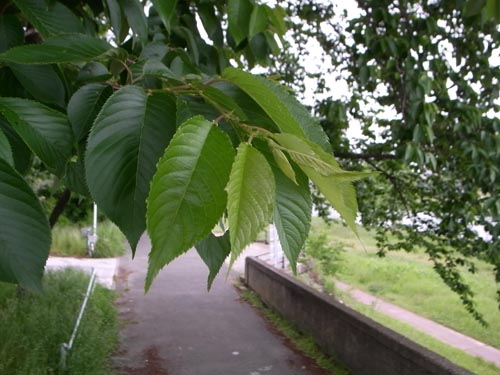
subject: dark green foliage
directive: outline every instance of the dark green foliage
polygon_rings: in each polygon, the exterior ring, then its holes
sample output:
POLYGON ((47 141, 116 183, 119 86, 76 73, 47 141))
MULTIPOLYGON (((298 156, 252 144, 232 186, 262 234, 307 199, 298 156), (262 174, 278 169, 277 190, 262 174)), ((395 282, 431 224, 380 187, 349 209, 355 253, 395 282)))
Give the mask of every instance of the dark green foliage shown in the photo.
POLYGON ((423 248, 434 263, 436 270, 449 287, 460 295, 465 306, 477 319, 481 319, 474 306, 473 293, 458 270, 463 264, 474 273, 474 257, 486 260, 495 266, 495 279, 500 282, 500 122, 498 118, 500 74, 498 55, 500 39, 496 1, 406 1, 375 0, 359 1, 360 15, 347 21, 333 5, 291 2, 290 12, 303 20, 292 27, 301 56, 308 53, 305 43, 314 38, 323 49, 323 57, 331 77, 310 75, 307 67, 300 67, 295 57, 284 56, 283 70, 287 79, 289 72, 318 79, 318 90, 326 99, 317 103, 315 108, 330 139, 336 156, 344 167, 355 169, 370 167, 381 173, 377 178, 358 181, 357 186, 362 223, 376 230, 381 255, 388 250, 423 248), (349 90, 341 100, 335 86, 327 84, 342 76, 347 82, 349 90), (362 139, 347 138, 346 130, 348 122, 356 122, 361 126, 362 139), (484 229, 486 236, 481 238, 476 232, 476 228, 484 229), (304 22, 309 25, 305 33, 302 29, 304 22))
MULTIPOLYGON (((353 186, 331 154, 326 135, 319 124, 295 98, 276 82, 242 71, 257 65, 266 66, 279 51, 278 38, 282 41, 286 30, 284 10, 248 0, 208 1, 153 1, 153 7, 138 0, 93 0, 73 2, 53 0, 16 0, 0 6, 0 138, 2 167, 15 177, 9 188, 22 186, 31 191, 19 172, 27 176, 53 226, 68 205, 72 208, 91 199, 121 229, 134 251, 140 237, 146 229, 152 241, 147 282, 147 288, 161 268, 196 244, 201 244, 200 253, 210 270, 209 285, 229 251, 233 261, 272 219, 277 197, 276 216, 279 236, 286 245, 290 261, 294 264, 309 230, 310 199, 308 177, 321 182, 320 187, 352 226, 357 205, 353 186), (215 242, 211 232, 218 221, 227 219, 232 230, 215 242), (272 154, 283 174, 276 168, 277 182, 267 154, 272 154), (293 145, 306 143, 307 155, 300 155, 293 145), (203 38, 197 24, 197 14, 201 20, 209 39, 203 38), (293 137, 292 148, 283 143, 287 135, 293 137)), ((0 210, 9 210, 8 224, 16 235, 8 238, 0 229, 0 280, 29 284, 38 283, 48 253, 50 232, 34 193, 29 196, 40 217, 21 209, 14 216, 10 189, 0 189, 0 210), (17 233, 27 223, 44 230, 37 239, 17 233)), ((71 215, 71 221, 85 214, 86 208, 71 215)))

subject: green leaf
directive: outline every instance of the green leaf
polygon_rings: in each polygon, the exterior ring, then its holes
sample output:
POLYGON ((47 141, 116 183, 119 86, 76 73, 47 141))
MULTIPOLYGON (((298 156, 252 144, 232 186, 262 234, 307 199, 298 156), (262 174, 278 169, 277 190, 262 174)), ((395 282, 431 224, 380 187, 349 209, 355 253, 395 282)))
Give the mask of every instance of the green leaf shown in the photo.
POLYGON ((152 243, 152 249, 149 256, 149 265, 146 281, 146 291, 150 286, 160 269, 208 235, 224 212, 227 198, 225 190, 234 156, 234 151, 229 137, 213 124, 198 115, 181 125, 160 161, 151 185, 151 190, 148 199, 147 226, 152 243))
POLYGON ((357 227, 355 223, 358 210, 355 190, 351 182, 340 179, 335 176, 324 176, 317 172, 313 169, 302 165, 301 168, 317 187, 320 191, 342 217, 350 228, 357 234, 357 227))
POLYGON ((321 175, 328 176, 334 176, 336 179, 344 181, 356 181, 363 178, 373 176, 374 172, 352 171, 348 171, 342 170, 333 155, 326 152, 319 146, 310 141, 295 136, 290 134, 279 133, 272 136, 280 145, 284 147, 286 151, 295 162, 301 167, 305 166, 311 168, 321 175))
POLYGON ((346 171, 342 170, 332 155, 324 151, 317 145, 309 141, 301 139, 290 134, 274 134, 273 137, 281 146, 285 147, 290 156, 316 185, 326 198, 333 206, 355 233, 357 233, 357 228, 355 222, 357 211, 357 204, 355 192, 352 182, 357 180, 375 175, 373 172, 346 171))
POLYGON ((274 173, 276 184, 276 206, 274 212, 274 220, 283 250, 289 261, 293 272, 296 273, 296 265, 299 254, 303 248, 310 229, 312 204, 311 196, 307 177, 302 173, 297 173, 298 184, 295 184, 280 171, 275 169, 274 173))
POLYGON ((291 134, 274 134, 273 137, 280 145, 284 147, 294 161, 301 166, 306 166, 312 168, 319 173, 323 175, 330 175, 342 172, 341 168, 335 160, 333 156, 325 152, 319 146, 315 151, 312 144, 302 139, 291 134), (314 152, 320 150, 320 153, 314 152))
POLYGON ((275 5, 273 8, 266 6, 267 15, 271 21, 273 27, 271 28, 281 37, 288 31, 285 20, 287 13, 285 9, 279 5, 275 5))
POLYGON ((229 256, 231 248, 229 232, 225 232, 223 236, 216 236, 211 233, 203 240, 196 244, 195 247, 198 253, 209 269, 209 273, 207 283, 207 289, 210 290, 214 280, 222 266, 225 260, 229 256))
POLYGON ((134 34, 137 35, 142 45, 146 44, 148 40, 148 26, 145 14, 144 13, 144 8, 138 0, 121 0, 120 2, 123 11, 134 34))
POLYGON ((12 150, 10 143, 7 137, 0 127, 0 159, 2 159, 6 161, 9 165, 14 166, 14 162, 12 150))
POLYGON ((125 39, 128 33, 129 27, 126 19, 118 0, 105 0, 111 26, 115 35, 115 39, 118 45, 125 39))
POLYGON ((65 108, 65 88, 63 82, 52 65, 24 65, 11 63, 9 66, 20 83, 33 97, 39 101, 50 104, 54 104, 62 108, 65 108))
POLYGON ((274 142, 268 142, 275 162, 282 172, 292 181, 297 184, 295 171, 283 151, 275 146, 274 142))
POLYGON ((108 70, 102 63, 98 62, 89 62, 82 67, 78 73, 77 80, 81 82, 101 82, 110 79, 112 76, 108 70))
POLYGON ((124 53, 124 51, 114 48, 104 40, 81 34, 68 34, 58 36, 45 40, 43 44, 27 45, 12 48, 0 55, 0 60, 7 63, 30 64, 41 64, 64 63, 107 59, 113 57, 119 57, 120 53, 124 53))
POLYGON ((65 164, 72 151, 72 132, 67 117, 63 114, 34 101, 18 98, 14 98, 0 97, 0 111, 5 117, 28 146, 55 174, 59 175, 64 174, 65 164))
POLYGON ((157 60, 148 60, 144 63, 143 70, 143 74, 146 76, 150 76, 162 79, 170 80, 174 80, 178 82, 183 82, 178 80, 181 78, 161 62, 157 60))
POLYGON ((222 46, 224 42, 223 37, 223 33, 220 21, 215 13, 214 5, 209 3, 202 3, 198 5, 198 13, 199 15, 205 30, 210 39, 213 41, 216 46, 222 46))
POLYGON ((270 223, 273 212, 275 189, 274 177, 271 168, 263 155, 248 143, 242 143, 238 148, 237 154, 232 168, 229 182, 226 189, 228 193, 228 218, 230 231, 231 249, 231 265, 247 245, 254 241, 261 230, 270 223))
POLYGON ((306 137, 323 148, 326 152, 331 152, 331 147, 327 137, 320 125, 298 101, 293 97, 283 88, 262 77, 253 75, 234 68, 226 68, 222 76, 239 87, 249 95, 267 114, 276 124, 281 131, 295 135, 301 138, 306 137))
POLYGON ((249 37, 251 38, 259 33, 263 32, 267 27, 269 22, 268 21, 266 7, 265 5, 256 4, 253 9, 250 19, 249 30, 249 37))
POLYGON ((94 83, 83 86, 74 93, 68 104, 67 110, 68 118, 72 127, 73 133, 77 142, 84 140, 90 130, 97 115, 106 101, 112 93, 113 91, 110 86, 94 83))
POLYGON ((67 163, 64 179, 65 184, 70 190, 79 194, 86 197, 90 197, 89 190, 85 178, 85 170, 83 161, 79 160, 76 162, 71 162, 67 163))
POLYGON ((246 115, 240 107, 231 97, 227 95, 222 91, 212 86, 200 85, 201 95, 211 103, 222 112, 233 112, 239 119, 243 121, 247 119, 246 115))
POLYGON ((21 174, 26 174, 31 166, 33 155, 31 151, 28 147, 16 132, 10 123, 0 114, 0 128, 4 133, 8 140, 10 145, 15 167, 17 171, 21 174))
POLYGON ((46 218, 36 196, 21 176, 4 160, 0 158, 0 281, 18 283, 24 287, 33 290, 41 290, 41 279, 44 271, 44 267, 49 253, 51 238, 50 229, 46 218))
POLYGON ((1 53, 15 46, 23 44, 24 40, 24 34, 22 26, 17 17, 12 15, 0 15, 0 53, 1 53))
POLYGON ((59 2, 54 2, 48 7, 45 0, 13 0, 13 1, 22 13, 37 30, 45 38, 64 33, 84 33, 83 27, 79 19, 65 6, 59 2))
POLYGON ((168 33, 172 32, 171 31, 171 26, 173 18, 176 16, 176 12, 177 0, 152 0, 153 5, 155 9, 158 13, 168 33))
POLYGON ((191 57, 192 61, 195 65, 199 65, 200 53, 196 41, 193 34, 189 28, 181 26, 175 29, 176 34, 183 38, 186 42, 188 47, 187 49, 191 57))
POLYGON ((493 18, 498 22, 500 22, 500 1, 496 0, 486 0, 486 5, 484 9, 484 13, 487 19, 492 18, 493 18))
POLYGON ((234 40, 236 45, 240 44, 247 37, 249 33, 249 16, 252 14, 253 6, 250 0, 228 0, 227 4, 228 22, 228 26, 229 30, 234 40))
POLYGON ((86 177, 91 195, 102 210, 123 231, 134 251, 140 237, 145 229, 146 199, 148 195, 150 183, 157 163, 175 130, 175 102, 169 95, 162 93, 148 95, 139 86, 126 86, 113 94, 106 102, 97 117, 89 137, 85 161, 86 177))

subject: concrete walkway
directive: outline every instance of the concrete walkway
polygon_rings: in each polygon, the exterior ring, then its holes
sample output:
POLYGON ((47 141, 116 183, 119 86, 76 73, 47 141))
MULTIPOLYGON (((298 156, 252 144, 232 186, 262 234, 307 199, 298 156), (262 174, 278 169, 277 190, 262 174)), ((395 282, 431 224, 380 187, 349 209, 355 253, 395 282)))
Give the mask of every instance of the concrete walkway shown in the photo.
POLYGON ((118 302, 122 324, 120 349, 113 361, 118 374, 167 375, 304 375, 327 374, 315 366, 312 361, 290 348, 286 340, 274 331, 253 308, 241 301, 233 285, 233 280, 223 280, 227 270, 223 267, 209 294, 206 289, 208 270, 193 250, 173 262, 161 271, 148 294, 144 295, 144 282, 147 266, 147 254, 150 248, 149 240, 145 236, 141 239, 134 261, 127 257, 121 259, 117 285, 121 295, 118 302))
MULTIPOLYGON (((251 349, 253 343, 237 344, 229 338, 221 338, 224 348, 220 348, 216 331, 221 328, 232 338, 239 335, 240 342, 255 328, 266 332, 261 339, 265 339, 264 351, 269 350, 269 357, 263 356, 271 364, 259 366, 249 372, 228 372, 232 374, 279 374, 284 369, 276 364, 280 361, 294 364, 296 373, 286 367, 286 374, 322 374, 306 359, 285 348, 281 351, 271 348, 274 344, 283 347, 283 338, 270 334, 266 325, 250 307, 239 302, 238 297, 232 285, 233 280, 224 281, 225 270, 218 276, 210 293, 206 293, 206 279, 208 272, 194 251, 177 260, 162 271, 148 295, 144 296, 143 289, 149 246, 148 240, 144 237, 141 241, 135 261, 128 256, 121 258, 119 282, 123 295, 119 303, 122 319, 132 323, 124 329, 122 340, 135 338, 129 335, 140 337, 142 328, 153 335, 155 341, 151 346, 149 340, 144 340, 138 349, 128 348, 136 345, 123 343, 122 348, 122 358, 115 358, 125 374, 167 374, 167 372, 141 372, 154 368, 168 368, 168 375, 198 374, 197 370, 191 373, 189 368, 175 372, 166 363, 178 363, 197 355, 188 352, 196 351, 202 357, 212 351, 202 347, 206 345, 217 346, 219 360, 228 361, 220 351, 231 352, 230 363, 245 361, 237 347, 243 347, 250 356, 255 355, 255 349, 251 349), (165 334, 169 337, 169 348, 174 347, 174 355, 170 350, 167 356, 160 348, 165 334), (138 371, 124 359, 132 353, 141 366, 138 371), (182 339, 183 324, 190 326, 189 339, 182 339), (192 343, 205 333, 212 336, 196 345, 192 343), (162 329, 156 326, 158 318, 161 322, 162 329), (245 321, 251 322, 247 328, 245 321), (160 313, 164 309, 165 317, 160 313)), ((500 350, 485 344, 423 317, 338 281, 336 285, 361 303, 372 306, 376 310, 403 322, 449 345, 500 367, 500 350)), ((89 271, 96 268, 97 280, 108 288, 114 287, 115 275, 118 269, 118 259, 84 259, 60 257, 49 257, 46 268, 50 270, 72 267, 89 271)), ((244 273, 244 260, 246 256, 256 256, 268 261, 269 246, 262 243, 254 243, 246 249, 233 266, 234 275, 244 273)), ((213 372, 199 372, 207 375, 219 373, 215 366, 213 372)), ((264 354, 259 350, 259 358, 264 354)))
POLYGON ((376 310, 386 315, 408 324, 416 329, 429 335, 451 346, 461 350, 471 355, 492 363, 500 367, 500 350, 469 337, 442 325, 393 304, 384 301, 360 290, 352 288, 351 286, 336 280, 335 285, 341 290, 346 292, 356 300, 366 305, 372 306, 376 310))

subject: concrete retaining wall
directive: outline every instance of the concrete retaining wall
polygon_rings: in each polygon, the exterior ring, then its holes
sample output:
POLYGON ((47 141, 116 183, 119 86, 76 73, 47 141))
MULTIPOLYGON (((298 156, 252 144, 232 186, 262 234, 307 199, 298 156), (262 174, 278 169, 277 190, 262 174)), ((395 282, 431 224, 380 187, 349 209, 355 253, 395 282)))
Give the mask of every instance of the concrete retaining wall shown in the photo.
POLYGON ((301 330, 310 334, 325 352, 340 361, 357 375, 427 375, 431 374, 442 375, 470 375, 473 374, 447 360, 353 310, 316 291, 284 273, 271 267, 259 259, 247 257, 245 273, 247 286, 260 296, 264 303, 294 323, 301 330))

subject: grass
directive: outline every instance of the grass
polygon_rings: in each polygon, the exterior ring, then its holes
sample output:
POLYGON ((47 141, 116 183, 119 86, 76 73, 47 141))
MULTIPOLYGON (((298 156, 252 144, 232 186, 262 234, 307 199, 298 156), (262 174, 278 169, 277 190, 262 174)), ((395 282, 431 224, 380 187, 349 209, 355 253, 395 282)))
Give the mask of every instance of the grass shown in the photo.
MULTIPOLYGON (((44 291, 35 295, 28 292, 20 293, 16 286, 0 282, 0 374, 5 375, 21 374, 26 375, 59 375, 60 345, 69 340, 89 280, 89 276, 71 269, 47 274, 44 278, 44 291)), ((90 299, 72 349, 67 358, 67 371, 65 375, 108 375, 112 374, 108 364, 108 358, 118 343, 118 329, 116 312, 113 305, 114 293, 97 285, 90 299)))
POLYGON ((483 327, 464 308, 457 295, 450 290, 433 270, 431 262, 427 260, 425 253, 390 252, 384 259, 376 255, 375 242, 368 231, 360 229, 360 235, 364 248, 348 229, 339 224, 335 224, 330 228, 320 221, 315 221, 312 237, 312 242, 317 241, 322 234, 326 235, 326 248, 333 249, 339 257, 322 268, 327 277, 335 277, 344 282, 393 303, 496 347, 500 347, 500 316, 496 299, 496 288, 492 273, 492 267, 481 261, 477 261, 478 269, 475 274, 464 273, 474 292, 478 308, 488 322, 490 327, 483 327))
MULTIPOLYGON (((51 255, 68 256, 86 257, 86 240, 81 234, 81 228, 74 224, 65 224, 60 226, 55 226, 52 232, 52 237, 51 255)), ((98 258, 116 257, 125 255, 126 251, 125 242, 125 238, 118 228, 111 221, 105 221, 98 224, 98 239, 93 257, 98 258)))
POLYGON ((341 297, 346 304, 368 317, 408 338, 413 341, 446 358, 452 362, 478 375, 498 375, 500 371, 498 367, 481 359, 467 354, 460 350, 447 345, 436 339, 428 335, 417 330, 409 325, 387 316, 375 310, 370 306, 364 305, 352 299, 349 295, 337 292, 337 296, 341 297))
POLYGON ((295 328, 293 324, 286 320, 278 314, 266 307, 256 294, 248 290, 241 291, 241 298, 253 306, 279 331, 292 342, 295 347, 307 356, 315 361, 318 366, 326 370, 333 375, 347 375, 350 373, 347 370, 336 363, 329 357, 325 355, 315 343, 311 337, 302 333, 295 328))
MULTIPOLYGON (((485 328, 467 312, 456 295, 445 285, 434 271, 424 252, 409 253, 403 252, 391 252, 384 259, 376 255, 375 241, 368 231, 360 228, 361 244, 348 229, 337 223, 329 227, 319 220, 313 222, 313 230, 306 248, 306 253, 313 258, 314 267, 327 291, 340 295, 333 287, 336 279, 440 323, 495 347, 500 347, 500 317, 495 296, 496 290, 491 267, 486 263, 477 261, 478 269, 475 274, 466 274, 465 278, 473 288, 478 308, 490 325, 485 328)), ((344 299, 350 306, 444 356, 456 363, 477 373, 486 374, 498 374, 500 370, 496 367, 443 344, 394 319, 387 317, 367 306, 358 303, 345 295, 344 299)))

